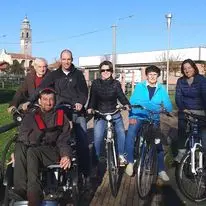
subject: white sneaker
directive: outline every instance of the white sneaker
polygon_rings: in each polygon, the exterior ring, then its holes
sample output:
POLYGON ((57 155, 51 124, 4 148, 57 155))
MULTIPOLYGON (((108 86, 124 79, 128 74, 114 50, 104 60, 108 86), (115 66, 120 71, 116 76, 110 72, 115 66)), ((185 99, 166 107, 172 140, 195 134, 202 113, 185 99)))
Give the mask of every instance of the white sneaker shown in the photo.
POLYGON ((133 163, 129 163, 127 166, 125 171, 128 176, 132 176, 133 174, 133 168, 134 164, 133 163))
POLYGON ((170 180, 166 172, 164 171, 162 171, 158 173, 159 178, 160 178, 164 181, 169 181, 170 180))
POLYGON ((127 160, 125 159, 124 155, 119 155, 119 166, 123 167, 127 164, 127 160))
POLYGON ((186 151, 186 149, 178 149, 178 153, 176 157, 174 158, 174 162, 175 161, 179 163, 181 162, 181 160, 183 157, 186 151))

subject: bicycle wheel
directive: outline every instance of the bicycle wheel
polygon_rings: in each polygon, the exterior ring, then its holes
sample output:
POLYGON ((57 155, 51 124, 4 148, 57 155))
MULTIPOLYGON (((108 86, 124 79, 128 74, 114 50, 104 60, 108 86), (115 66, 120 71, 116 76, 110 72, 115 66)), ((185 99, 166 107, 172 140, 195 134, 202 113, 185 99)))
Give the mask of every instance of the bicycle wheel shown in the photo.
POLYGON ((142 146, 144 140, 143 139, 142 131, 141 131, 139 136, 137 136, 135 140, 134 155, 134 159, 137 160, 139 158, 141 150, 141 146, 142 146))
POLYGON ((156 182, 157 176, 157 156, 156 145, 154 144, 148 144, 145 139, 142 145, 141 153, 139 159, 137 167, 136 183, 137 187, 138 193, 141 199, 144 199, 150 195, 153 187, 156 182))
POLYGON ((6 159, 7 161, 8 155, 9 154, 13 152, 13 150, 14 144, 18 136, 16 133, 12 138, 7 141, 9 142, 7 142, 2 154, 2 175, 6 174, 5 173, 6 159))
POLYGON ((10 155, 13 151, 14 144, 17 138, 17 134, 15 134, 12 138, 7 141, 9 142, 7 142, 2 154, 2 167, 1 172, 3 176, 3 183, 5 187, 4 196, 4 206, 8 206, 10 204, 11 198, 9 196, 9 191, 11 187, 13 184, 13 177, 9 177, 7 176, 5 170, 6 172, 6 162, 9 154, 10 155))
MULTIPOLYGON (((206 172, 204 168, 204 170, 199 168, 199 170, 197 164, 199 160, 199 154, 201 150, 201 149, 198 148, 195 152, 195 160, 196 164, 195 166, 196 172, 197 174, 192 173, 191 168, 191 152, 188 152, 182 159, 179 165, 176 169, 176 179, 178 187, 185 197, 193 201, 194 202, 201 202, 206 200, 206 172)), ((205 166, 202 167, 205 168, 205 166)))
POLYGON ((117 161, 117 158, 115 150, 115 146, 113 142, 108 142, 107 145, 107 161, 109 175, 109 179, 111 191, 113 196, 116 197, 118 192, 118 183, 119 173, 117 161))

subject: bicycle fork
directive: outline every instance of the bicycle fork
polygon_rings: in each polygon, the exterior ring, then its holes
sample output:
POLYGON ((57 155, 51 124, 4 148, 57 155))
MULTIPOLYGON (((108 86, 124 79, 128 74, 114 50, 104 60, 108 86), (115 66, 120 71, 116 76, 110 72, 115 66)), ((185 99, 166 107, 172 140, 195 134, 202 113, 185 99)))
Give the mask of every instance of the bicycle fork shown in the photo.
MULTIPOLYGON (((107 131, 107 136, 106 143, 109 144, 107 143, 112 143, 112 148, 114 156, 114 160, 115 166, 116 168, 118 164, 117 165, 117 160, 116 156, 117 158, 116 154, 115 145, 113 135, 112 123, 109 121, 108 120, 107 131)), ((107 148, 108 150, 108 147, 107 148)))
POLYGON ((196 167, 195 152, 199 146, 201 149, 202 145, 199 143, 195 143, 193 147, 191 149, 191 172, 196 175, 197 174, 197 170, 199 169, 203 169, 203 152, 200 150, 198 154, 199 156, 199 161, 197 167, 196 167))

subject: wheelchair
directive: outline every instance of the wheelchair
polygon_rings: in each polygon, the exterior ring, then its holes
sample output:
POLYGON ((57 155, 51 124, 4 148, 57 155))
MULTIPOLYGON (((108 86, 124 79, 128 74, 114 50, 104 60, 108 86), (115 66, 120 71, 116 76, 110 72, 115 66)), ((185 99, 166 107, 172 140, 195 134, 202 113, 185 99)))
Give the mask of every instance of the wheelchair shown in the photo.
MULTIPOLYGON (((78 164, 76 144, 76 136, 73 128, 71 137, 68 143, 71 146, 72 150, 71 162, 72 162, 70 169, 66 170, 61 169, 58 164, 49 165, 47 168, 43 168, 40 172, 40 177, 42 184, 42 188, 44 196, 44 201, 43 199, 42 205, 47 206, 65 206, 68 204, 75 206, 79 205, 80 196, 80 192, 84 190, 85 181, 84 177, 81 173, 78 168, 78 164)), ((3 180, 2 184, 4 185, 4 195, 3 206, 13 206, 28 205, 28 202, 25 200, 23 200, 14 193, 13 180, 13 165, 11 164, 7 165, 6 162, 7 157, 16 142, 18 136, 18 132, 9 139, 4 149, 2 156, 1 165, 2 165, 1 172, 1 176, 3 180)), ((2 132, 8 131, 11 126, 14 127, 19 126, 23 118, 22 113, 18 110, 13 111, 13 117, 14 121, 9 127, 3 128, 2 132)))
MULTIPOLYGON (((42 168, 40 172, 40 180, 41 180, 44 197, 43 202, 42 200, 42 205, 47 206, 65 206, 68 204, 75 206, 79 205, 79 194, 80 186, 79 181, 80 177, 79 176, 77 160, 76 155, 76 143, 74 139, 71 139, 69 143, 72 149, 71 166, 68 170, 64 170, 57 164, 50 165, 46 168, 42 168)), ((3 184, 5 188, 3 205, 6 206, 25 206, 29 203, 25 200, 21 199, 18 195, 13 192, 13 167, 12 163, 5 167, 2 172, 4 176, 3 180, 3 184)), ((5 159, 5 155, 9 150, 10 146, 16 141, 17 137, 16 134, 7 144, 5 148, 8 151, 4 151, 3 160, 3 164, 6 165, 5 159)))

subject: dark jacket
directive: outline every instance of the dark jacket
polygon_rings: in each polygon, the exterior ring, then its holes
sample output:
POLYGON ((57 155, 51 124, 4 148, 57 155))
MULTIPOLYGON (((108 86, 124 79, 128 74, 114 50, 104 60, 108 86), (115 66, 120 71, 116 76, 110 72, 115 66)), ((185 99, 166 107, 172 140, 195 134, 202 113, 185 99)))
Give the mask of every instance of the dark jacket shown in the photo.
POLYGON ((113 80, 115 79, 111 78, 107 80, 97 79, 92 82, 92 84, 90 94, 90 98, 88 106, 88 108, 96 109, 104 113, 108 112, 112 112, 116 110, 117 102, 118 99, 122 105, 128 105, 130 104, 128 100, 124 94, 121 88, 120 82, 117 80, 113 80))
POLYGON ((47 128, 53 128, 57 125, 55 125, 56 119, 56 113, 53 109, 52 111, 43 113, 40 109, 34 112, 28 112, 25 116, 23 120, 19 129, 19 132, 18 141, 22 142, 26 145, 30 146, 35 145, 37 146, 41 144, 42 145, 50 145, 57 146, 59 152, 61 157, 64 156, 69 156, 71 153, 71 149, 69 145, 68 146, 68 141, 70 134, 70 125, 68 120, 66 116, 64 114, 64 123, 60 130, 57 129, 53 131, 45 131, 45 133, 44 134, 42 130, 40 130, 35 120, 35 112, 39 112, 47 128))
MULTIPOLYGON (((35 87, 35 83, 36 73, 33 69, 30 73, 28 73, 24 80, 24 81, 16 92, 9 106, 13 106, 18 107, 20 104, 25 102, 28 101, 28 98, 33 95, 36 88, 35 87)), ((49 72, 48 69, 45 75, 45 76, 48 75, 49 72)))
POLYGON ((188 84, 187 79, 186 77, 182 77, 178 79, 176 87, 176 94, 175 98, 177 106, 179 109, 181 111, 185 109, 200 110, 205 110, 206 108, 206 78, 203 76, 198 74, 194 76, 194 78, 193 83, 190 85, 188 84))
POLYGON ((44 88, 49 87, 53 87, 57 93, 56 98, 57 96, 57 104, 64 103, 68 103, 72 105, 76 103, 86 104, 86 103, 88 96, 88 90, 86 82, 83 73, 72 65, 72 67, 70 70, 69 74, 67 75, 63 72, 61 67, 58 69, 52 72, 45 78, 43 80, 32 97, 28 99, 30 100, 29 101, 33 102, 37 99, 39 91, 44 88))

